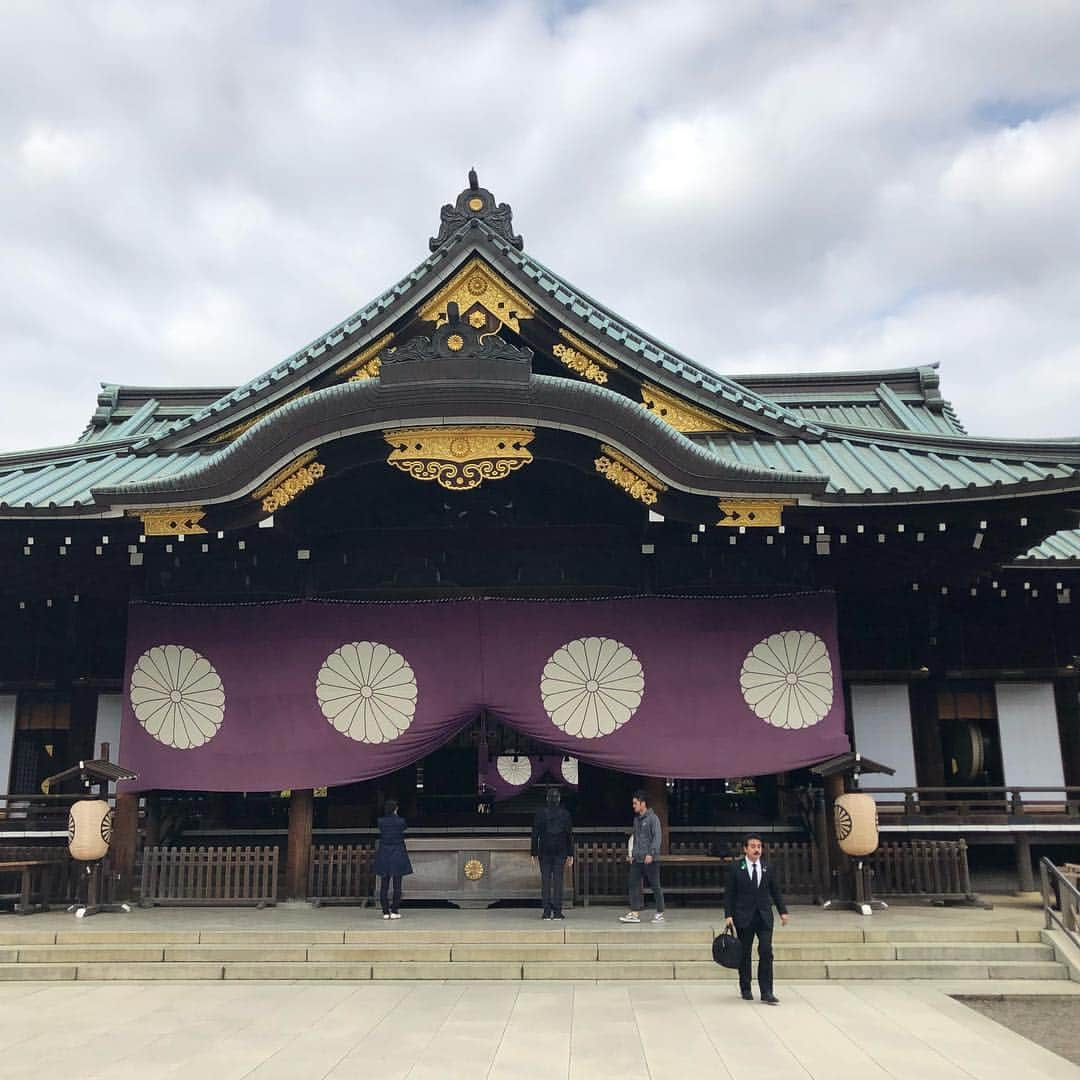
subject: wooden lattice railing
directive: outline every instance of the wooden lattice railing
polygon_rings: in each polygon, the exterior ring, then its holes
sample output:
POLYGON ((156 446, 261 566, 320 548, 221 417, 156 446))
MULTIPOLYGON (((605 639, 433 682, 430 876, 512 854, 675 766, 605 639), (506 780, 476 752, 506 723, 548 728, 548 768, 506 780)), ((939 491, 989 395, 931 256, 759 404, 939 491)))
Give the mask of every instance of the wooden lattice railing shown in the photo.
POLYGON ((963 840, 912 840, 881 844, 876 852, 862 860, 872 873, 871 886, 873 896, 880 897, 911 897, 926 898, 973 897, 970 880, 967 856, 967 843, 963 840))
POLYGON ((312 848, 307 891, 308 899, 316 905, 324 903, 366 903, 372 896, 374 884, 374 848, 370 846, 351 845, 317 845, 312 848))
POLYGON ((273 905, 277 901, 279 854, 277 847, 149 847, 143 849, 140 901, 143 905, 189 905, 196 906, 273 905))

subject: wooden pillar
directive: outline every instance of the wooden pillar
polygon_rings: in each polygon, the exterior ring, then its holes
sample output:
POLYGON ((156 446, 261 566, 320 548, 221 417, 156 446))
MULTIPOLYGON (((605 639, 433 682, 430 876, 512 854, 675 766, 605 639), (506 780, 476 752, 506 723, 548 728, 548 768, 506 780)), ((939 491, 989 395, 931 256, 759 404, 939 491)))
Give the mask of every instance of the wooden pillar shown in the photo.
POLYGON ((306 900, 307 893, 309 865, 311 855, 314 797, 313 789, 293 789, 290 795, 286 860, 286 898, 292 900, 306 900))
POLYGON ((115 876, 115 901, 126 901, 132 896, 138 835, 138 804, 139 796, 135 794, 117 793, 116 798, 112 840, 110 846, 110 859, 112 872, 115 876))
POLYGON ((1014 840, 1015 844, 1018 884, 1018 891, 1023 892, 1034 892, 1036 887, 1032 867, 1030 843, 1029 834, 1017 833, 1014 840))
POLYGON ((662 838, 661 855, 670 853, 669 813, 668 808, 668 793, 664 778, 646 777, 644 784, 644 789, 647 795, 649 807, 656 813, 659 819, 662 831, 662 838))

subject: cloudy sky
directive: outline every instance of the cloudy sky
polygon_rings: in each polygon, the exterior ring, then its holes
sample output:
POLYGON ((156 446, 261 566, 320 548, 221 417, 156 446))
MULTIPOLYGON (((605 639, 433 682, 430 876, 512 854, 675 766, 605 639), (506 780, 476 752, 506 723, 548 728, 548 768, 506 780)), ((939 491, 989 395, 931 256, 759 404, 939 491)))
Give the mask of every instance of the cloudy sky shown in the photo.
POLYGON ((101 381, 148 385, 239 383, 270 366, 382 291, 425 257, 441 204, 458 194, 470 164, 499 199, 509 201, 528 251, 585 291, 699 362, 722 372, 883 368, 940 362, 944 389, 972 434, 1080 437, 1080 5, 1072 0, 861 3, 692 0, 355 2, 272 0, 4 0, 0 28, 0 449, 66 443, 86 425, 101 381))

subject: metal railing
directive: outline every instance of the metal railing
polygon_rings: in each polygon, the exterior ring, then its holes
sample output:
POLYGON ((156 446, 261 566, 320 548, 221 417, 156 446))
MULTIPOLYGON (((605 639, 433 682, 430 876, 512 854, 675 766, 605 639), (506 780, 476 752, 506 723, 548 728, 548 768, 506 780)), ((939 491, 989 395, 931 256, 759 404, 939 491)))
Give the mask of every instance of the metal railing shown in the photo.
POLYGON ((1055 925, 1063 931, 1076 946, 1080 947, 1080 889, 1047 858, 1043 857, 1040 861, 1040 885, 1046 930, 1053 929, 1055 925))
POLYGON ((1063 818, 1080 818, 1080 787, 1047 785, 1018 787, 940 786, 887 787, 861 786, 859 792, 874 796, 881 814, 900 813, 905 818, 929 817, 970 818, 981 820, 994 816, 1008 820, 1020 819, 1050 824, 1063 818))

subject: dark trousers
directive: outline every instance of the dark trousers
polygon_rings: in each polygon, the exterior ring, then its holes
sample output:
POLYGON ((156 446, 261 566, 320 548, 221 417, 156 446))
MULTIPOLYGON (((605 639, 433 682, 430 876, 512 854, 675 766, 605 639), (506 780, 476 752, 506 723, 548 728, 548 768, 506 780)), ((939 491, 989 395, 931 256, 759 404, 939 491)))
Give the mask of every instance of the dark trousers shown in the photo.
POLYGON ((380 901, 382 910, 384 914, 398 911, 400 906, 402 887, 402 875, 381 875, 380 880, 380 901), (393 898, 391 903, 389 896, 391 882, 393 887, 393 898))
POLYGON ((753 942, 756 935, 758 943, 758 983, 761 997, 769 997, 773 995, 773 955, 772 944, 773 928, 766 925, 760 914, 755 913, 751 922, 748 926, 736 929, 743 951, 739 972, 739 981, 741 993, 747 994, 751 992, 751 957, 753 942))
POLYGON ((557 915, 562 913, 565 856, 556 856, 540 855, 539 859, 541 876, 541 894, 544 912, 557 915))
POLYGON ((643 889, 642 884, 643 878, 649 885, 653 893, 656 912, 661 914, 665 909, 664 897, 660 882, 660 865, 655 859, 652 863, 634 862, 630 863, 629 882, 629 888, 630 910, 639 912, 643 906, 643 889))

